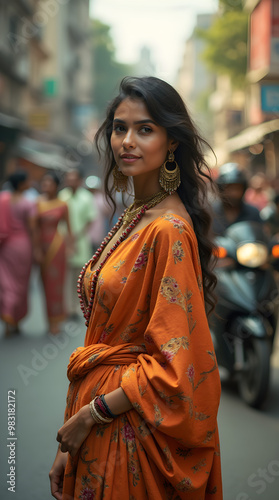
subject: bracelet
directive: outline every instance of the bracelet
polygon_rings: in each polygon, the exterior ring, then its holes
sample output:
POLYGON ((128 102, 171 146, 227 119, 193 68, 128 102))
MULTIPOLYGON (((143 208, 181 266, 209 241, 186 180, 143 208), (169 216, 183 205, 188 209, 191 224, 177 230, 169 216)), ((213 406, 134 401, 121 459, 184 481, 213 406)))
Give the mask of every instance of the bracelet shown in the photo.
POLYGON ((103 417, 97 410, 95 405, 95 401, 98 397, 97 395, 89 404, 89 406, 91 414, 92 417, 97 424, 101 424, 110 423, 113 421, 113 418, 103 417))
POLYGON ((105 417, 110 418, 110 417, 107 412, 99 396, 95 401, 95 405, 98 412, 99 409, 100 411, 101 416, 105 417))
POLYGON ((101 422, 96 414, 94 410, 93 401, 93 399, 89 404, 90 412, 93 419, 95 423, 100 424, 98 423, 102 423, 101 422))
POLYGON ((116 416, 118 415, 113 414, 110 409, 105 400, 105 396, 103 393, 101 396, 100 394, 100 399, 103 404, 104 408, 105 406, 106 413, 107 413, 109 417, 114 418, 118 417, 116 416))
POLYGON ((102 417, 100 413, 97 410, 95 406, 95 399, 89 403, 89 404, 92 417, 98 425, 99 424, 103 424, 112 422, 113 420, 112 418, 102 417))

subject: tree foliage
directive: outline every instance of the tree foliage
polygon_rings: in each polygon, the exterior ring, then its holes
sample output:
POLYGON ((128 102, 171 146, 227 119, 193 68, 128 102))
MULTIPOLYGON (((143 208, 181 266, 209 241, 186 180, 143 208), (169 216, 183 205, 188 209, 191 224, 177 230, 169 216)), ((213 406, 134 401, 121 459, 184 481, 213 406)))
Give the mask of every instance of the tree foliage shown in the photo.
POLYGON ((196 30, 196 35, 201 38, 206 42, 206 47, 202 55, 202 57, 210 69, 218 74, 226 74, 230 76, 233 85, 237 87, 242 87, 245 82, 247 67, 248 19, 248 13, 243 10, 242 0, 219 0, 220 6, 220 11, 212 25, 208 30, 204 30, 200 29, 196 30))
POLYGON ((219 0, 219 5, 222 12, 235 11, 243 11, 245 2, 245 0, 219 0))
POLYGON ((112 38, 110 34, 110 26, 104 24, 100 21, 95 19, 92 23, 93 53, 93 77, 94 87, 93 91, 94 95, 94 103, 98 113, 99 117, 103 117, 108 103, 117 92, 121 79, 133 72, 131 66, 117 62, 115 58, 115 49, 112 38))

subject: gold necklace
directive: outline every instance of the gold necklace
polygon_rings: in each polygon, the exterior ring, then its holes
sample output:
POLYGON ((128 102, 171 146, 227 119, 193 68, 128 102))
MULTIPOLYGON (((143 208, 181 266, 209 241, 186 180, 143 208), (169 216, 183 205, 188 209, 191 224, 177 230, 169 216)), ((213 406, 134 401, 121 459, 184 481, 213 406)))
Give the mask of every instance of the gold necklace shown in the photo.
POLYGON ((129 225, 131 221, 140 214, 143 208, 149 209, 153 207, 158 204, 169 195, 169 193, 165 191, 161 190, 159 192, 145 199, 139 200, 135 199, 133 203, 128 207, 124 214, 123 219, 123 223, 128 223, 129 225), (137 204, 140 204, 140 206, 136 208, 133 207, 137 204))

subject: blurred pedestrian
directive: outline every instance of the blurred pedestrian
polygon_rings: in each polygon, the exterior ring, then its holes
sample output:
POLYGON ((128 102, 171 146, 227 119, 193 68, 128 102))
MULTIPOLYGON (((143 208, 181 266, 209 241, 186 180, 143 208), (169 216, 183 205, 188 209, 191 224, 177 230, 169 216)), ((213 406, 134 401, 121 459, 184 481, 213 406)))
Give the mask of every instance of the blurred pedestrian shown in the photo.
POLYGON ((89 176, 86 180, 86 185, 92 194, 94 201, 94 208, 96 207, 98 211, 98 214, 89 226, 88 230, 88 234, 92 249, 92 254, 94 254, 99 247, 109 229, 109 219, 112 214, 112 209, 109 205, 105 197, 102 187, 101 179, 96 176, 89 176))
POLYGON ((244 196, 245 202, 256 207, 260 211, 269 203, 270 199, 270 191, 268 188, 268 182, 266 177, 264 173, 260 172, 250 177, 249 184, 244 196))
POLYGON ((206 192, 205 178, 209 178, 209 171, 203 155, 204 142, 197 132, 181 98, 174 88, 156 77, 126 78, 122 81, 119 94, 109 106, 106 119, 97 133, 97 146, 105 145, 105 190, 111 200, 114 190, 125 190, 130 176, 134 187, 135 199, 109 233, 95 255, 84 267, 79 280, 79 288, 87 329, 84 347, 78 347, 71 356, 68 368, 69 387, 64 425, 58 431, 59 448, 50 474, 52 495, 57 499, 158 500, 168 499, 185 500, 222 500, 222 490, 217 415, 221 389, 218 369, 208 324, 205 303, 212 309, 215 303, 211 293, 216 280, 212 270, 212 244, 209 238, 210 218, 204 207, 206 192))
POLYGON ((68 204, 69 212, 69 217, 74 240, 74 252, 70 255, 68 255, 67 262, 66 295, 67 312, 70 318, 74 319, 80 316, 80 305, 76 290, 78 277, 81 269, 85 262, 91 257, 92 253, 90 241, 88 236, 88 232, 91 222, 97 217, 98 213, 92 194, 86 189, 81 186, 82 178, 78 169, 73 169, 66 173, 65 182, 66 187, 59 192, 59 198, 68 204))
POLYGON ((29 200, 33 201, 37 201, 38 198, 40 193, 39 192, 35 187, 35 186, 31 184, 29 188, 25 191, 24 196, 29 200))
POLYGON ((55 173, 50 172, 44 175, 41 184, 41 190, 42 194, 37 202, 37 225, 39 232, 39 243, 40 241, 39 253, 36 257, 41 266, 41 276, 45 295, 47 315, 49 324, 49 330, 51 334, 57 334, 60 330, 60 324, 65 318, 65 313, 64 292, 66 272, 66 248, 65 237, 60 230, 60 224, 64 222, 67 226, 69 247, 71 246, 72 238, 67 204, 57 197, 59 183, 59 179, 55 173))
POLYGON ((28 311, 28 291, 29 281, 32 263, 32 241, 35 241, 35 230, 34 221, 36 208, 35 204, 25 198, 24 193, 29 187, 29 180, 26 172, 18 170, 9 177, 8 181, 11 191, 2 191, 0 194, 0 316, 5 324, 5 335, 8 336, 15 332, 19 332, 19 323, 26 315, 28 311))
POLYGON ((231 225, 238 222, 247 221, 262 222, 259 211, 256 207, 244 201, 244 196, 248 185, 246 176, 237 163, 230 162, 222 165, 219 169, 219 173, 216 182, 221 197, 212 204, 213 216, 213 233, 216 235, 222 235, 227 228, 231 225))

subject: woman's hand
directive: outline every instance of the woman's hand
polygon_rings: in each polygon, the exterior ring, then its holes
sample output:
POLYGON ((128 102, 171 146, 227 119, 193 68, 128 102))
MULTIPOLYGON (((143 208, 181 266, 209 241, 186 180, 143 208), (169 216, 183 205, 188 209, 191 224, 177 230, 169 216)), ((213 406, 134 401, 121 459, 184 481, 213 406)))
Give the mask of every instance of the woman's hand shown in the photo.
POLYGON ((95 422, 94 421, 91 414, 89 404, 83 407, 62 426, 59 430, 56 438, 59 443, 62 443, 60 448, 62 453, 69 452, 72 458, 76 455, 81 445, 84 441, 90 432, 95 422))
POLYGON ((65 469, 68 457, 68 454, 62 453, 59 446, 55 460, 49 474, 50 481, 51 491, 52 496, 58 500, 62 500, 63 481, 65 469))

